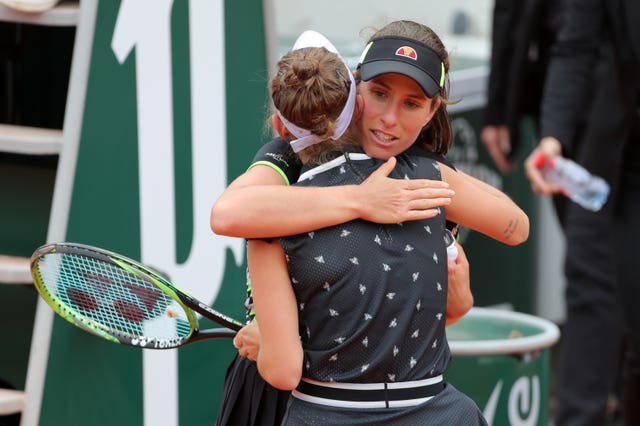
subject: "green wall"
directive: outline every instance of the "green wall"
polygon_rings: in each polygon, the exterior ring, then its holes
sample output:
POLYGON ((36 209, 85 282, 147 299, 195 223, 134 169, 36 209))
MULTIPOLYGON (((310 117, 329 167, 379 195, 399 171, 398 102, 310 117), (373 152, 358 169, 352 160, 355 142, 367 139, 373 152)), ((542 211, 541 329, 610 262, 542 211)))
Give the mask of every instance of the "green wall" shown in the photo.
MULTIPOLYGON (((141 259, 139 140, 140 70, 139 43, 120 64, 113 47, 114 31, 124 2, 101 0, 98 8, 81 140, 66 239, 109 249, 136 259, 141 259)), ((109 343, 87 334, 56 317, 54 325, 42 408, 40 425, 143 425, 143 355, 141 350, 109 343)), ((208 141, 223 153, 223 143, 228 147, 226 159, 227 177, 224 186, 245 169, 254 153, 266 138, 264 130, 267 72, 261 0, 234 1, 228 0, 224 2, 224 45, 226 100, 226 140, 212 138, 208 141)), ((158 1, 158 7, 170 7, 171 82, 174 160, 173 169, 175 188, 175 260, 178 265, 186 261, 192 253, 196 226, 193 222, 192 135, 190 48, 190 4, 187 0, 158 1)), ((211 425, 216 417, 226 368, 234 353, 230 339, 196 344, 178 350, 179 425, 211 425)), ((240 319, 243 314, 245 263, 240 264, 228 250, 220 290, 212 304, 224 312, 240 319)), ((165 389, 152 389, 156 405, 171 404, 171 397, 164 401, 165 389)), ((154 23, 151 19, 133 19, 132 28, 143 28, 154 23)), ((195 273, 206 280, 212 271, 202 268, 195 273)), ((147 40, 146 54, 153 54, 154 42, 147 40)), ((157 235, 158 245, 164 244, 165 236, 157 235)), ((158 49, 162 46, 161 39, 167 34, 159 34, 158 49)), ((217 159, 211 158, 211 167, 216 169, 217 159)), ((202 329, 212 325, 203 320, 202 329)), ((164 375, 162 368, 153 374, 164 375)), ((166 118, 159 117, 158 126, 166 118)), ((144 78, 153 79, 148 73, 144 78)), ((211 205, 215 197, 207 201, 211 205)))

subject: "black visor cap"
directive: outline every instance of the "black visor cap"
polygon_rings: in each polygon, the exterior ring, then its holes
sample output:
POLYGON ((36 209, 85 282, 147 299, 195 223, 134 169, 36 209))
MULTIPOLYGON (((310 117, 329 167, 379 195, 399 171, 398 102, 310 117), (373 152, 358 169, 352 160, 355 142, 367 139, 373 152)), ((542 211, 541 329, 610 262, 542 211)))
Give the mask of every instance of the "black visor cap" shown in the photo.
POLYGON ((358 65, 362 80, 367 81, 380 75, 390 73, 402 74, 412 79, 418 83, 429 98, 433 98, 442 88, 444 68, 443 63, 438 54, 426 45, 404 37, 387 37, 372 40, 365 49, 358 65))

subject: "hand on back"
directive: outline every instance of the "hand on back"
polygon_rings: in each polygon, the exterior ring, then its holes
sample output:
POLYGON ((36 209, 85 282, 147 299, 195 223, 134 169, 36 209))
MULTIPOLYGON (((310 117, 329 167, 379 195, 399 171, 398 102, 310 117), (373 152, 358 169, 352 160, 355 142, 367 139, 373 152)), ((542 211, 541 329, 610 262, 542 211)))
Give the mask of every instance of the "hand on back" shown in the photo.
POLYGON ((406 221, 432 218, 438 214, 438 207, 449 205, 454 194, 447 183, 442 181, 421 179, 396 179, 388 177, 396 165, 396 160, 393 156, 361 184, 358 192, 360 200, 359 217, 368 221, 385 224, 398 223, 406 221))

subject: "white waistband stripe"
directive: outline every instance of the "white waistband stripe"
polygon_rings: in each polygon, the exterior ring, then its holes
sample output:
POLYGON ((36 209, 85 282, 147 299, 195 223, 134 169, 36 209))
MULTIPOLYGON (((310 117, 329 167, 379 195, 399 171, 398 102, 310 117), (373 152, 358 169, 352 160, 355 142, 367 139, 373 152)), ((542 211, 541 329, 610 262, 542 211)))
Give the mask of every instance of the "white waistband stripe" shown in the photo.
POLYGON ((381 383, 356 383, 334 382, 323 382, 305 378, 302 378, 302 381, 327 388, 359 390, 375 390, 394 389, 400 389, 413 388, 431 385, 439 383, 443 381, 443 375, 439 375, 431 378, 420 380, 412 381, 381 383))
POLYGON ((433 396, 408 400, 388 401, 353 401, 337 400, 312 396, 301 393, 294 389, 291 394, 296 398, 304 401, 321 405, 344 408, 399 408, 419 405, 428 401, 433 398, 433 396))

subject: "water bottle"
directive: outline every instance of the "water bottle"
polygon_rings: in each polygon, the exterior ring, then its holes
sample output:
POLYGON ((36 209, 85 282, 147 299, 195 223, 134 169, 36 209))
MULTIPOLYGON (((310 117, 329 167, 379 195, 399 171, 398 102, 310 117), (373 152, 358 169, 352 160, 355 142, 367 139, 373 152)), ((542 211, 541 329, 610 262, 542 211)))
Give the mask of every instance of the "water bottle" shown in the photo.
POLYGON ((608 183, 600 177, 592 175, 583 167, 569 159, 559 156, 549 159, 541 154, 536 158, 535 166, 540 170, 547 181, 560 187, 565 195, 584 208, 593 211, 599 211, 607 200, 610 190, 608 183))

